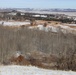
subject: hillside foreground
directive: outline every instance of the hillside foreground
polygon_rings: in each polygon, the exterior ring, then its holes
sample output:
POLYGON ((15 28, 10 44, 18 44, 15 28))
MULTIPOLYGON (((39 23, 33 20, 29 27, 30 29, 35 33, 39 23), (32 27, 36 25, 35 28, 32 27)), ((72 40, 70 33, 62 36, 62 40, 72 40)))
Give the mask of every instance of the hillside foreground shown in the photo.
POLYGON ((21 66, 14 65, 10 66, 0 66, 0 75, 76 75, 76 72, 70 71, 66 71, 52 70, 48 70, 39 68, 32 66, 21 66))

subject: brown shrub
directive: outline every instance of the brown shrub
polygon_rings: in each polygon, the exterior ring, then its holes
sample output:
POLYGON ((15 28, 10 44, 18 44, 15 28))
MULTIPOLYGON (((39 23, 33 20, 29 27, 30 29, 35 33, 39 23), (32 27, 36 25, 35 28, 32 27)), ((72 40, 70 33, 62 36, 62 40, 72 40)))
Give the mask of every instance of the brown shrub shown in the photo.
POLYGON ((17 57, 12 57, 9 61, 12 63, 14 63, 18 65, 30 65, 30 62, 23 56, 21 55, 17 57))

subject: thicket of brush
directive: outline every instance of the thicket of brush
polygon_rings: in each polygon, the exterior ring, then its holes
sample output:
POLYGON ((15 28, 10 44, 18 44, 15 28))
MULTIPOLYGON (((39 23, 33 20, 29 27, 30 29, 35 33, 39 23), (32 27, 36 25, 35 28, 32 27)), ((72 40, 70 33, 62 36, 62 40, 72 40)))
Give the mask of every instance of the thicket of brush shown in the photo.
POLYGON ((46 53, 48 55, 50 54, 51 56, 51 54, 56 56, 57 58, 58 56, 58 60, 56 60, 57 65, 56 68, 59 69, 72 70, 76 70, 76 35, 68 33, 69 34, 63 34, 62 32, 54 33, 53 33, 49 31, 49 32, 34 30, 30 30, 26 28, 16 28, 6 27, 0 26, 0 62, 8 61, 7 60, 8 58, 12 56, 12 54, 13 54, 17 51, 19 51, 26 55, 27 52, 32 52, 36 50, 36 51, 40 51, 46 53))

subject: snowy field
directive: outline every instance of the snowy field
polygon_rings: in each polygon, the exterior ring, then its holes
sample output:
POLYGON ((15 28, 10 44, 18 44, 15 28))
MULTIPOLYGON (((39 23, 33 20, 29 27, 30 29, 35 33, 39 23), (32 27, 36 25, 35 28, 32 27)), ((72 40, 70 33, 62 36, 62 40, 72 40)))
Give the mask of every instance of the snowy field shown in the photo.
POLYGON ((57 32, 62 31, 64 33, 71 33, 76 32, 76 24, 71 25, 71 24, 62 25, 58 24, 60 25, 48 25, 45 27, 42 25, 34 26, 30 26, 27 28, 32 29, 37 29, 42 30, 48 32, 48 31, 57 32), (75 26, 73 28, 69 26, 75 26))
MULTIPOLYGON (((31 26, 27 27, 30 29, 36 29, 43 30, 47 32, 50 31, 54 32, 58 32, 60 30, 64 33, 70 32, 68 33, 76 32, 76 24, 63 24, 65 25, 61 24, 63 25, 60 24, 58 25, 47 25, 45 28, 43 25, 31 26), (74 28, 71 27, 72 25, 73 27, 74 28), (60 29, 59 30, 59 28, 60 28, 60 29)), ((0 21, 0 25, 7 26, 19 26, 24 25, 27 26, 25 25, 30 25, 30 21, 26 21, 22 22, 18 21, 0 21)))
POLYGON ((14 22, 8 21, 0 21, 0 24, 4 23, 2 24, 5 26, 17 26, 30 24, 30 22, 26 22, 25 20, 25 22, 13 21, 14 22))
POLYGON ((47 14, 64 14, 70 16, 76 16, 76 12, 59 12, 47 11, 28 11, 22 10, 18 10, 16 11, 27 13, 27 12, 30 13, 34 13, 47 14))
POLYGON ((70 71, 58 71, 60 70, 56 71, 58 70, 53 70, 41 69, 36 67, 30 66, 18 66, 15 65, 11 66, 1 66, 0 69, 0 75, 76 75, 76 72, 70 71))

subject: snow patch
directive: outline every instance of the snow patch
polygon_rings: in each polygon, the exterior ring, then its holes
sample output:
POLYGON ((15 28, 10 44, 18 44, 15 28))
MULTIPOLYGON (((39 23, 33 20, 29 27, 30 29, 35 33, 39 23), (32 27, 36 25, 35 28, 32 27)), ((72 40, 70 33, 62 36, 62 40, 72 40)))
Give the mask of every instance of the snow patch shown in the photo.
POLYGON ((39 25, 37 26, 39 30, 45 30, 45 27, 43 25, 39 25))
POLYGON ((76 75, 76 72, 70 71, 63 71, 55 70, 51 70, 43 69, 32 66, 21 66, 13 65, 11 66, 1 66, 0 69, 0 75, 76 75))
POLYGON ((45 31, 49 32, 47 31, 57 32, 57 30, 58 32, 57 27, 51 26, 47 26, 45 31))
POLYGON ((15 21, 17 22, 13 21, 15 22, 5 21, 0 21, 0 24, 6 26, 17 26, 30 24, 30 22, 25 22, 27 21, 23 22, 21 22, 17 21, 19 22, 15 21))

